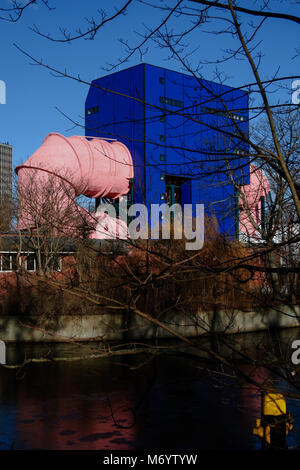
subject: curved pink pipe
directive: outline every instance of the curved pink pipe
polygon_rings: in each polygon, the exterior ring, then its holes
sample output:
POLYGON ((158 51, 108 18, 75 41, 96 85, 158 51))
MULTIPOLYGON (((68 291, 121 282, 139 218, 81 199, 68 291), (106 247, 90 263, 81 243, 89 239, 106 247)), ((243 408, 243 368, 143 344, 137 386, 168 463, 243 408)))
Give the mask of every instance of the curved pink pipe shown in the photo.
MULTIPOLYGON (((59 201, 59 209, 62 215, 64 211, 70 211, 70 200, 74 202, 74 212, 76 207, 80 210, 75 203, 74 198, 81 194, 93 198, 104 197, 115 199, 128 193, 130 185, 130 180, 133 176, 133 164, 130 152, 125 145, 119 142, 109 142, 99 138, 88 138, 81 136, 66 137, 57 133, 51 133, 44 139, 43 143, 24 164, 17 166, 15 170, 18 176, 19 194, 25 194, 31 190, 34 181, 36 191, 35 198, 36 206, 42 206, 45 195, 45 188, 51 183, 56 202, 59 201)), ((22 229, 27 228, 35 228, 36 223, 32 212, 21 199, 20 204, 18 228, 22 229)), ((105 233, 98 236, 95 232, 91 238, 105 238, 105 233)), ((119 222, 112 221, 107 225, 114 226, 119 222)), ((97 217, 91 215, 97 225, 97 217)), ((111 238, 108 233, 107 238, 111 238)))
POLYGON ((129 189, 129 181, 133 176, 133 165, 130 153, 126 146, 119 142, 108 142, 104 140, 96 138, 89 140, 82 136, 76 136, 66 137, 57 133, 51 133, 45 138, 40 148, 22 165, 17 166, 15 170, 18 175, 22 179, 20 172, 23 168, 27 168, 38 169, 63 178, 68 180, 75 190, 77 195, 82 194, 89 197, 107 197, 112 199, 117 198, 127 193, 129 189))
POLYGON ((269 181, 268 180, 261 170, 254 165, 250 163, 250 184, 241 187, 241 191, 244 195, 244 199, 240 194, 239 199, 239 206, 240 210, 239 219, 239 228, 240 232, 244 233, 247 237, 260 238, 254 225, 251 220, 251 219, 259 226, 261 226, 262 219, 261 208, 261 198, 262 196, 266 197, 270 191, 269 181), (245 197, 246 204, 243 202, 245 197))

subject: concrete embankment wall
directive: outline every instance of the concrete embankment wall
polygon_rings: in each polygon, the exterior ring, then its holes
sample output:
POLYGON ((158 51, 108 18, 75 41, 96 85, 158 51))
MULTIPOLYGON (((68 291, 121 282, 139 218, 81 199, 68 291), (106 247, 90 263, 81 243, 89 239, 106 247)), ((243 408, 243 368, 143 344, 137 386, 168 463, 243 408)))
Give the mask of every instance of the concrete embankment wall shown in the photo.
MULTIPOLYGON (((152 339, 156 337, 168 338, 172 336, 162 328, 154 325, 148 321, 133 314, 113 313, 115 314, 91 315, 54 315, 50 317, 0 315, 0 339, 5 341, 20 342, 52 342, 76 340, 76 341, 105 340, 131 340, 152 339)), ((219 333, 223 332, 230 333, 242 333, 265 330, 269 328, 286 328, 300 326, 300 305, 293 306, 281 305, 274 308, 270 308, 260 311, 235 311, 227 312, 223 311, 189 314, 167 314, 160 319, 165 325, 184 336, 195 337, 214 332, 219 333)))

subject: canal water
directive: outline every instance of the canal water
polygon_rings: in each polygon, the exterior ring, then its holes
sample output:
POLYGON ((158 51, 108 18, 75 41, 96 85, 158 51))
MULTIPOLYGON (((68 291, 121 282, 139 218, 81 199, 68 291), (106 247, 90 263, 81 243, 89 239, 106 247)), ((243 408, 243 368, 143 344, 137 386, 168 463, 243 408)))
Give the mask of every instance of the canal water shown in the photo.
MULTIPOLYGON (((253 428, 261 410, 260 394, 254 386, 242 384, 231 372, 200 357, 195 361, 190 355, 177 352, 153 358, 147 355, 94 359, 84 359, 72 362, 31 363, 22 368, 12 369, 0 367, 0 449, 61 449, 152 450, 157 449, 182 451, 260 449, 259 439, 253 435, 253 428)), ((275 333, 258 333, 226 336, 229 343, 226 347, 214 339, 213 348, 219 352, 232 351, 231 346, 252 357, 259 359, 276 355, 287 358, 292 354, 291 344, 294 339, 300 339, 300 329, 290 329, 275 333)), ((59 344, 45 345, 8 345, 7 352, 8 364, 17 364, 27 357, 70 357, 97 351, 98 344, 86 345, 59 344)), ((288 438, 288 447, 293 448, 300 446, 300 400, 288 399, 287 408, 294 419, 294 428, 288 438)), ((258 366, 243 366, 243 370, 254 378, 287 390, 287 385, 283 379, 274 382, 272 373, 258 366)))

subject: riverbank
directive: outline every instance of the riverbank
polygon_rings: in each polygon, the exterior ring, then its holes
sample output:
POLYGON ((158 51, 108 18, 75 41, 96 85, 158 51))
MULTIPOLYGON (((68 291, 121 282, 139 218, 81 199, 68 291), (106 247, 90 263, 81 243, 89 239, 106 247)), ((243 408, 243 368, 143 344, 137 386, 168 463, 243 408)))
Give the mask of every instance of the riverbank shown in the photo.
MULTIPOLYGON (((151 323, 147 320, 134 314, 115 313, 111 314, 62 315, 40 316, 0 315, 0 339, 6 342, 66 342, 71 340, 76 341, 95 341, 99 340, 114 341, 134 340, 160 338, 169 338, 173 335, 162 328, 151 323)), ((203 312, 182 314, 170 312, 159 318, 163 324, 177 333, 189 337, 197 337, 209 333, 245 333, 266 330, 270 328, 288 328, 300 326, 300 305, 278 305, 280 306, 254 311, 240 311, 236 310, 228 311, 203 312)))

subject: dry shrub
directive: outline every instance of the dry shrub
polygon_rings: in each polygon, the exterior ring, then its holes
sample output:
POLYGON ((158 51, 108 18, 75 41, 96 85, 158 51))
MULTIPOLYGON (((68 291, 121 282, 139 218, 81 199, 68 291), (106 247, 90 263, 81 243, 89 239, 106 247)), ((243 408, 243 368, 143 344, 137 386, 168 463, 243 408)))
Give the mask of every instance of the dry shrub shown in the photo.
MULTIPOLYGON (((229 241, 219 234, 215 219, 206 218, 205 225, 205 242, 203 248, 198 251, 186 251, 185 246, 186 239, 177 240, 172 237, 168 240, 139 240, 128 244, 128 253, 122 255, 117 253, 111 254, 98 252, 91 248, 84 247, 78 255, 79 286, 87 292, 95 292, 108 298, 117 300, 128 306, 132 306, 157 317, 167 311, 193 313, 199 310, 203 311, 228 308, 251 309, 256 305, 257 300, 253 293, 256 283, 255 278, 245 269, 231 269, 233 265, 244 259, 249 254, 249 250, 235 241, 229 241)), ((100 309, 105 312, 105 301, 100 309)))
POLYGON ((257 293, 262 284, 262 279, 245 269, 237 268, 233 269, 251 253, 249 249, 235 241, 229 241, 219 233, 215 219, 207 217, 205 221, 205 243, 200 251, 188 251, 185 246, 186 240, 182 239, 152 240, 124 241, 127 250, 121 251, 119 242, 106 243, 106 249, 97 249, 93 241, 85 239, 78 242, 76 258, 70 256, 65 259, 63 272, 54 275, 59 284, 51 287, 50 279, 42 279, 33 274, 23 273, 24 288, 19 289, 20 309, 23 314, 40 315, 103 313, 108 312, 119 312, 119 309, 112 310, 108 307, 114 305, 114 301, 118 301, 129 310, 133 307, 157 317, 168 311, 192 314, 198 311, 208 311, 240 309, 245 310, 255 308, 262 302, 261 294, 257 293), (89 302, 94 293, 98 296, 97 303, 89 302), (62 291, 59 286, 63 286, 66 290, 62 291), (74 296, 75 291, 82 294, 74 296))

